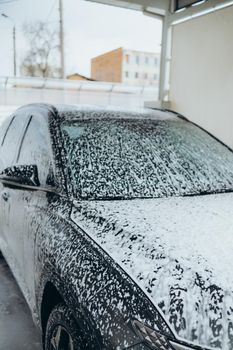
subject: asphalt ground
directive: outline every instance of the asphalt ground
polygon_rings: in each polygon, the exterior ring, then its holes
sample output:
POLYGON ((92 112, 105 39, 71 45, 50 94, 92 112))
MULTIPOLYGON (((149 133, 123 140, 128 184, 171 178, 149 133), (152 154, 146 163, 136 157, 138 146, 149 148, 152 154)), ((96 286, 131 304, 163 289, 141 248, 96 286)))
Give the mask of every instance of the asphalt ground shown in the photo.
POLYGON ((2 256, 0 254, 0 350, 41 350, 42 348, 40 340, 40 335, 32 320, 31 313, 21 292, 7 264, 2 256))

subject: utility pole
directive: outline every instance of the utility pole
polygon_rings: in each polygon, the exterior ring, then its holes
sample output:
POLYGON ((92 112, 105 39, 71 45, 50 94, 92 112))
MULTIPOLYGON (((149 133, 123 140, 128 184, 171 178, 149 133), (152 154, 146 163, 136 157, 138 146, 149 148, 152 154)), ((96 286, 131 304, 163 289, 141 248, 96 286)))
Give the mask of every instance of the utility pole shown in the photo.
POLYGON ((17 74, 16 57, 16 29, 15 24, 11 17, 10 17, 7 15, 3 13, 2 12, 1 16, 9 20, 10 20, 13 25, 13 66, 14 76, 18 75, 17 74))
POLYGON ((59 0, 59 20, 60 28, 59 32, 60 36, 60 53, 61 63, 60 61, 61 69, 61 78, 65 79, 65 70, 64 53, 64 37, 63 20, 63 0, 59 0))

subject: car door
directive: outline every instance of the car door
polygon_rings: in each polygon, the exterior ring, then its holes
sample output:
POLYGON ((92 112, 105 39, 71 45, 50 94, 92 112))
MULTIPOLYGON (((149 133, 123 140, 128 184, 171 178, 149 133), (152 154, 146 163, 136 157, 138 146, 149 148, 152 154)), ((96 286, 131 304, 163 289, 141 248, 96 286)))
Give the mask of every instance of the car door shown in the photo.
POLYGON ((51 147, 46 119, 39 113, 34 112, 31 117, 30 121, 26 129, 20 145, 19 152, 16 156, 14 162, 14 166, 27 166, 36 165, 38 170, 38 175, 40 186, 37 190, 24 187, 19 188, 15 187, 10 188, 9 192, 12 199, 12 208, 9 218, 9 229, 10 233, 8 238, 9 244, 13 249, 13 253, 17 257, 20 270, 20 279, 19 284, 32 310, 35 306, 34 292, 35 288, 34 281, 34 263, 35 257, 34 253, 35 249, 36 235, 38 231, 43 223, 43 217, 46 212, 48 205, 48 198, 46 190, 52 177, 53 171, 53 165, 51 147), (20 251, 16 248, 20 246, 20 251))
MULTIPOLYGON (((2 136, 0 140, 0 173, 5 169, 13 165, 14 160, 16 155, 19 150, 20 145, 24 132, 29 121, 30 117, 29 115, 21 112, 18 112, 6 120, 1 126, 2 136)), ((10 235, 11 235, 9 221, 12 214, 12 203, 13 205, 12 199, 10 195, 10 189, 7 187, 0 181, 0 220, 1 224, 0 233, 0 245, 1 249, 9 264, 17 270, 17 259, 13 252, 14 248, 10 245, 8 240, 10 235)), ((17 204, 17 198, 14 198, 14 200, 17 204)), ((16 212, 13 214, 16 215, 16 212)))

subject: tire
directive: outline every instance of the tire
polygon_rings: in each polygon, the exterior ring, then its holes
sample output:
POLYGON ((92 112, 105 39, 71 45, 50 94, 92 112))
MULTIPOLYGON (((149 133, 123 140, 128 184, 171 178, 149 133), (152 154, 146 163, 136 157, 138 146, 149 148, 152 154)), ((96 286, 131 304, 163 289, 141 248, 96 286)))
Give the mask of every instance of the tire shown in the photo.
POLYGON ((73 316, 71 312, 67 306, 63 303, 56 306, 52 311, 49 317, 47 324, 45 336, 45 350, 84 350, 83 343, 81 337, 80 332, 73 316))

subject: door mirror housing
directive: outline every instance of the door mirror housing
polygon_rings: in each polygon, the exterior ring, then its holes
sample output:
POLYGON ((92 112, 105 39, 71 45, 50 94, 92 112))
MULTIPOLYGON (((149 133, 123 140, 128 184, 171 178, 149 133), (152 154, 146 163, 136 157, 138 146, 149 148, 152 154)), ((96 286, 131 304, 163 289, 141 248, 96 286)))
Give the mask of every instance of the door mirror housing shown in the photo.
POLYGON ((9 185, 13 184, 17 185, 35 187, 39 187, 40 185, 38 174, 38 169, 36 165, 20 165, 18 166, 14 166, 4 169, 0 175, 0 180, 4 183, 9 185))

